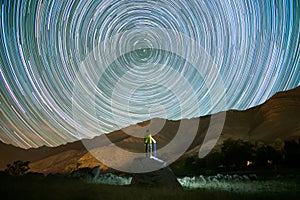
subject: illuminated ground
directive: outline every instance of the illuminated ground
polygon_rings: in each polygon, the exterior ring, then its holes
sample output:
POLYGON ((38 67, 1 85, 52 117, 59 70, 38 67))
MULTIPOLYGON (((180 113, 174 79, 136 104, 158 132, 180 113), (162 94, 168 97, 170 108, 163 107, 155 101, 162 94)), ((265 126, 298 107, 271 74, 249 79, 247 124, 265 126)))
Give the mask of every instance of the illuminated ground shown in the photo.
POLYGON ((195 183, 185 187, 185 190, 174 190, 158 188, 148 188, 114 185, 110 185, 93 182, 89 182, 77 179, 72 179, 60 176, 50 176, 46 177, 38 175, 27 175, 22 177, 14 176, 10 176, 2 174, 1 177, 1 187, 0 191, 2 195, 3 199, 226 199, 299 199, 300 195, 299 185, 300 187, 299 177, 295 176, 291 176, 271 178, 254 181, 227 182, 213 183, 206 183, 195 181, 195 183))

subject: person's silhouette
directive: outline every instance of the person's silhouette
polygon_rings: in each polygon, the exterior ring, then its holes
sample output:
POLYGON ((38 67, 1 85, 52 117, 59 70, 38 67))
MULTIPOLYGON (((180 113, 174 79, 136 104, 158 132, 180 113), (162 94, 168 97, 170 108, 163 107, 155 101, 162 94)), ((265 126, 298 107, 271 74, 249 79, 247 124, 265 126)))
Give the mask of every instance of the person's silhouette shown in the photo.
POLYGON ((153 150, 152 145, 154 145, 154 155, 156 151, 156 142, 155 140, 149 132, 149 130, 145 131, 147 132, 147 136, 145 138, 145 142, 144 140, 145 145, 146 157, 150 157, 154 156, 151 154, 153 153, 152 150, 152 148, 153 150))

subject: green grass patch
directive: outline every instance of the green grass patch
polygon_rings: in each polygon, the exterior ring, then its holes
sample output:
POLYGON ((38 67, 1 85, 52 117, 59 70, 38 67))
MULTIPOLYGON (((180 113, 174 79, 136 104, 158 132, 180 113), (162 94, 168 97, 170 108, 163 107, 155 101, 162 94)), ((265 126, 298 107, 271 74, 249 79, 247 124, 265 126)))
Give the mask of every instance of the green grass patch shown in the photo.
POLYGON ((136 199, 140 200, 147 199, 170 199, 174 200, 181 199, 220 199, 224 200, 231 199, 288 199, 299 199, 299 182, 294 179, 269 180, 229 183, 208 183, 204 184, 196 183, 183 190, 176 190, 160 188, 134 187, 129 185, 125 186, 87 183, 79 179, 73 179, 57 176, 50 176, 46 177, 40 176, 13 176, 1 175, 1 185, 0 189, 1 195, 1 199, 29 199, 33 200, 38 199, 62 199, 66 200, 70 199, 75 200, 80 199, 84 200, 95 199, 120 199, 129 200, 136 199))

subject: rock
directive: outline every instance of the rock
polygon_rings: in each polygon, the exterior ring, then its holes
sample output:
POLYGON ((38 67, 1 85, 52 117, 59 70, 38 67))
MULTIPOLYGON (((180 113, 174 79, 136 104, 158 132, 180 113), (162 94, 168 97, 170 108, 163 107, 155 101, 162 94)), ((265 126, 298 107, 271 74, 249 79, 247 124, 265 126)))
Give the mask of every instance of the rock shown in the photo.
POLYGON ((251 180, 257 180, 257 178, 256 174, 250 174, 249 177, 251 180))
POLYGON ((214 177, 212 180, 212 182, 217 183, 221 182, 216 178, 214 177))
POLYGON ((242 178, 247 181, 249 181, 250 180, 248 176, 247 175, 243 175, 242 178))
POLYGON ((216 176, 209 176, 208 179, 208 181, 213 182, 219 182, 218 177, 216 176))
POLYGON ((141 173, 134 173, 132 177, 131 185, 134 186, 159 187, 157 188, 165 187, 163 188, 182 189, 181 185, 172 171, 167 165, 165 162, 155 158, 154 158, 139 157, 134 159, 131 170, 134 172, 136 170, 138 171, 142 169, 145 169, 145 171, 149 171, 151 172, 141 173), (151 171, 152 166, 154 169, 161 168, 155 171, 151 171))
POLYGON ((98 183, 113 185, 129 185, 131 181, 131 178, 120 177, 114 174, 110 173, 106 173, 104 174, 100 174, 97 180, 95 181, 98 183))
POLYGON ((182 186, 185 186, 189 184, 189 179, 186 177, 182 178, 179 178, 177 179, 182 186))
POLYGON ((201 176, 200 174, 199 179, 201 182, 206 183, 206 180, 204 176, 202 174, 201 176))
POLYGON ((185 185, 189 184, 190 180, 190 177, 182 177, 184 178, 180 178, 178 179, 181 184, 181 185, 185 185))
POLYGON ((234 173, 233 178, 235 181, 239 181, 243 179, 239 176, 240 175, 235 174, 234 173))
POLYGON ((69 177, 75 178, 88 179, 97 179, 99 176, 100 172, 100 168, 101 167, 97 166, 93 168, 92 169, 87 167, 85 168, 81 168, 75 171, 73 171, 70 175, 69 173, 69 177))
POLYGON ((93 169, 91 169, 90 173, 93 179, 97 179, 99 177, 100 173, 100 166, 98 166, 94 167, 93 169))
POLYGON ((191 182, 195 182, 196 180, 195 176, 194 178, 193 176, 190 180, 191 182))
POLYGON ((210 183, 212 180, 212 176, 208 176, 208 178, 207 178, 210 183))
POLYGON ((225 175, 225 177, 224 177, 226 181, 231 181, 233 179, 231 175, 225 175))
POLYGON ((182 178, 178 178, 178 180, 182 186, 190 186, 191 183, 195 183, 196 182, 196 178, 194 177, 186 177, 182 178))
POLYGON ((223 180, 224 179, 224 175, 220 174, 217 174, 218 181, 219 180, 223 180))
POLYGON ((154 157, 138 157, 134 159, 130 169, 132 173, 142 173, 155 171, 160 169, 163 168, 167 167, 167 163, 162 160, 159 159, 154 157))

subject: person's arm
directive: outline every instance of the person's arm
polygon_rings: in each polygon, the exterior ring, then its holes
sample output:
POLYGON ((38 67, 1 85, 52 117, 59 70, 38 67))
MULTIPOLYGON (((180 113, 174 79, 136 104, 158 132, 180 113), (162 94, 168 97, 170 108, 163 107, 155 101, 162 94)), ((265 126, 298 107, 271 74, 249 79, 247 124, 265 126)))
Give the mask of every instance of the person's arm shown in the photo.
POLYGON ((153 143, 156 143, 156 141, 153 137, 151 138, 153 143))

